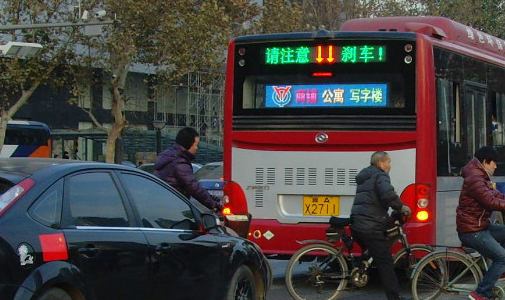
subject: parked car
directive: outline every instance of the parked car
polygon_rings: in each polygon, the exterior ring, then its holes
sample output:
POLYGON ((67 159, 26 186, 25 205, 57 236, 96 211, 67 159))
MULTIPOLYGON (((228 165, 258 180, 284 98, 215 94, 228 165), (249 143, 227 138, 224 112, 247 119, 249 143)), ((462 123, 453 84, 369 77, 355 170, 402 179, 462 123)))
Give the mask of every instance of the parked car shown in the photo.
POLYGON ((32 300, 175 299, 264 299, 272 281, 270 266, 258 246, 250 241, 227 234, 215 215, 202 212, 159 178, 137 169, 120 165, 57 159, 7 158, 0 161, 0 299, 32 300))
MULTIPOLYGON (((148 163, 138 166, 138 168, 152 174, 154 173, 154 163, 148 163)), ((192 163, 193 172, 195 173, 196 172, 202 167, 202 165, 197 163, 192 163)))
POLYGON ((133 163, 134 162, 124 160, 120 163, 123 165, 134 168, 138 167, 133 163))
POLYGON ((195 174, 196 179, 198 179, 202 186, 212 195, 222 198, 223 196, 223 162, 213 162, 205 164, 195 174))

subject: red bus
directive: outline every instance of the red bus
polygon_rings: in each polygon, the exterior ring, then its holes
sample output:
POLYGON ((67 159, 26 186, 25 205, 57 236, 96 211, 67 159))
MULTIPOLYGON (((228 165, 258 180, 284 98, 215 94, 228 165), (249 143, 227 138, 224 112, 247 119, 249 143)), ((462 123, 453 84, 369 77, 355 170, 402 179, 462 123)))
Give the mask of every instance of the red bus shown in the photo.
MULTIPOLYGON (((333 215, 349 217, 356 189, 355 175, 369 164, 371 154, 376 151, 387 151, 392 157, 391 181, 397 192, 415 213, 408 226, 409 239, 413 243, 459 245, 455 227, 455 212, 462 183, 459 172, 479 146, 495 145, 500 152, 505 152, 502 127, 505 115, 505 41, 442 17, 390 17, 346 21, 339 32, 294 33, 246 36, 233 39, 229 46, 225 101, 224 167, 225 192, 230 198, 229 213, 236 228, 261 247, 266 254, 289 255, 301 247, 297 241, 308 239, 324 239, 328 218, 333 215), (245 218, 249 212, 253 219, 245 218)), ((505 181, 505 169, 502 164, 495 173, 497 181, 505 181)))
POLYGON ((47 124, 36 121, 10 120, 7 125, 6 133, 3 147, 0 153, 0 158, 13 157, 38 157, 49 158, 51 157, 52 145, 51 134, 50 129, 47 124))

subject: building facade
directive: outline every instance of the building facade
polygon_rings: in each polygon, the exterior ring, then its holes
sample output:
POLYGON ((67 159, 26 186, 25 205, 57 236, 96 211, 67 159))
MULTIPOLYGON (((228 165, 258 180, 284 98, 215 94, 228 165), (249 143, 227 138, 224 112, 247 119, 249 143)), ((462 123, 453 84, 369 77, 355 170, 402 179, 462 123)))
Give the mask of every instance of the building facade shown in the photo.
MULTIPOLYGON (((183 82, 170 86, 150 86, 149 74, 137 72, 129 72, 125 86, 124 94, 126 98, 124 112, 128 125, 125 129, 122 138, 117 145, 121 148, 123 160, 138 162, 149 162, 156 158, 157 139, 153 121, 162 121, 166 124, 161 130, 161 149, 168 147, 173 143, 175 135, 180 128, 187 126, 193 127, 201 133, 200 149, 195 162, 203 163, 222 160, 222 133, 224 82, 224 74, 216 74, 211 82, 202 79, 208 77, 206 73, 196 72, 188 74, 183 82)), ((24 106, 15 115, 14 119, 28 119, 44 122, 51 127, 53 139, 53 154, 61 156, 66 150, 72 158, 97 161, 103 161, 105 157, 105 144, 107 137, 105 132, 97 130, 86 110, 93 106, 93 113, 97 120, 106 127, 112 122, 111 109, 112 98, 106 78, 110 75, 97 72, 102 84, 91 85, 78 81, 79 96, 75 97, 67 87, 52 87, 48 85, 40 86, 24 106)))

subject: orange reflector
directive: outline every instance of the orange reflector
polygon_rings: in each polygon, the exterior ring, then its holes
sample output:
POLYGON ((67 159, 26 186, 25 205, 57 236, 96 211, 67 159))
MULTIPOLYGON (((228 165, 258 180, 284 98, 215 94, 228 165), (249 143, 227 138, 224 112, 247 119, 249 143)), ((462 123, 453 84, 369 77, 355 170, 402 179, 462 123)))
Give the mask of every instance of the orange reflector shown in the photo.
POLYGON ((417 212, 416 217, 419 221, 426 221, 428 219, 429 215, 427 211, 423 210, 417 212))
POLYGON ((41 235, 40 234, 39 239, 41 243, 43 256, 43 261, 47 262, 50 261, 64 260, 68 259, 68 254, 66 242, 64 235, 61 233, 57 234, 53 234, 41 235))

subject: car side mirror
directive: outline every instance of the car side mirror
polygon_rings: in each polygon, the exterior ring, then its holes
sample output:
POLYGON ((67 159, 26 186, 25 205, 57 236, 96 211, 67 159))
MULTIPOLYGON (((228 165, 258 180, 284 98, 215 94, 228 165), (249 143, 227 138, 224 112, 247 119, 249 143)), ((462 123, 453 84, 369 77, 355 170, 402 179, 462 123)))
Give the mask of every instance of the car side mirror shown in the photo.
POLYGON ((202 213, 202 223, 203 227, 206 231, 212 229, 216 228, 221 226, 221 223, 219 219, 216 215, 204 213, 203 215, 202 213))

